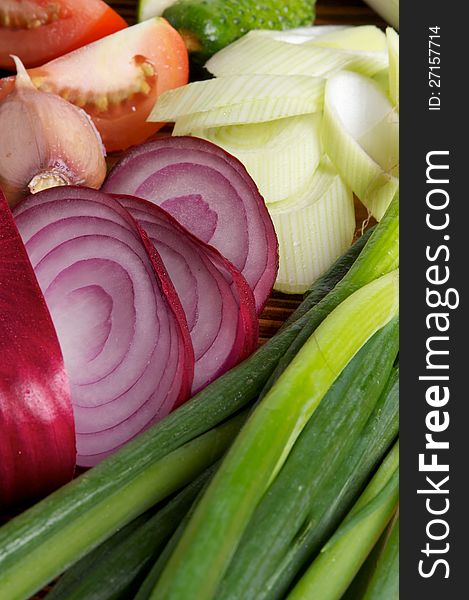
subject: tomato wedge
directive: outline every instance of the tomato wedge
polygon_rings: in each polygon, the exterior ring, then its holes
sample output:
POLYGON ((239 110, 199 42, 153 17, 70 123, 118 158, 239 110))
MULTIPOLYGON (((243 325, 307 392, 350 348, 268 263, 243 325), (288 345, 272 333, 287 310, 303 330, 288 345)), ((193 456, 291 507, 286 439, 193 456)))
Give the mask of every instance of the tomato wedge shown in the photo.
MULTIPOLYGON (((188 54, 182 38, 165 19, 157 17, 125 29, 54 60, 41 67, 29 70, 33 83, 38 89, 57 94, 85 110, 92 118, 108 151, 121 150, 143 142, 160 128, 163 124, 145 122, 159 94, 169 89, 183 85, 188 82, 188 54)), ((0 80, 0 100, 12 90, 14 78, 10 77, 0 80)))
POLYGON ((34 0, 0 0, 0 68, 14 70, 14 64, 10 56, 12 54, 20 57, 26 67, 35 67, 82 46, 127 27, 125 20, 101 0, 34 0))

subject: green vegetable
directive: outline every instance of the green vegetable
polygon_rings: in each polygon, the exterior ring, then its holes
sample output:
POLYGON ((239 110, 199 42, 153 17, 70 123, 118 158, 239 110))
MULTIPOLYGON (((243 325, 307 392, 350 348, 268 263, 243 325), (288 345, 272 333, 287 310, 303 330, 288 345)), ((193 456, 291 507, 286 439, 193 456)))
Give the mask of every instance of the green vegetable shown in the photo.
MULTIPOLYGON (((343 461, 333 477, 323 481, 315 496, 298 534, 291 540, 287 532, 275 545, 277 553, 277 560, 258 562, 258 571, 249 584, 249 589, 257 593, 256 600, 283 600, 289 588, 299 572, 307 565, 338 526, 361 491, 369 476, 381 460, 398 433, 399 398, 398 389, 399 380, 398 371, 394 370, 382 395, 360 436, 351 449, 348 458, 343 461)), ((266 511, 269 507, 270 495, 266 495, 262 502, 266 511)), ((259 531, 267 524, 260 523, 255 530, 259 531)), ((240 552, 244 551, 241 546, 240 552)))
POLYGON ((304 598, 319 598, 323 600, 339 600, 387 525, 397 507, 399 492, 399 446, 397 442, 355 505, 336 532, 288 596, 288 600, 304 600, 304 598))
POLYGON ((214 465, 201 474, 197 479, 186 487, 164 506, 152 514, 145 513, 86 556, 63 575, 48 595, 48 600, 115 600, 128 598, 133 595, 157 556, 178 526, 199 492, 215 471, 214 465))
POLYGON ((135 596, 134 600, 148 600, 151 596, 153 589, 157 582, 169 559, 177 545, 193 513, 209 482, 207 482, 203 489, 199 493, 192 505, 190 509, 186 514, 156 562, 151 569, 135 596))
POLYGON ((399 519, 397 516, 392 525, 391 530, 380 555, 374 572, 372 576, 365 594, 362 600, 398 600, 399 596, 399 519))
POLYGON ((217 587, 232 557, 243 532, 257 504, 277 474, 306 423, 333 382, 350 360, 367 340, 398 313, 398 273, 394 271, 372 282, 353 294, 333 311, 317 329, 276 383, 270 392, 252 413, 201 500, 178 545, 166 567, 151 597, 172 600, 196 597, 200 600, 213 599, 217 587))
POLYGON ((202 63, 215 53, 243 35, 248 31, 254 29, 277 29, 282 30, 311 24, 315 18, 314 0, 290 0, 287 5, 283 0, 222 0, 180 0, 164 11, 163 15, 181 34, 191 55, 195 61, 202 63))
POLYGON ((245 416, 241 415, 179 447, 171 439, 175 432, 170 422, 159 426, 161 444, 153 444, 154 432, 147 432, 115 454, 9 522, 0 529, 0 598, 11 600, 22 600, 27 598, 118 530, 154 504, 188 483, 223 454, 237 433, 245 416), (167 436, 178 449, 166 451, 161 439, 167 436))
POLYGON ((398 349, 398 320, 395 319, 371 338, 350 362, 328 391, 296 442, 282 469, 256 509, 238 547, 224 579, 217 593, 217 597, 229 600, 240 598, 244 600, 255 600, 263 597, 270 576, 275 576, 278 566, 291 546, 307 527, 313 527, 327 506, 336 503, 337 491, 333 486, 328 495, 328 483, 340 478, 343 461, 350 461, 350 455, 367 428, 367 423, 377 403, 382 407, 379 401, 391 371, 398 349))

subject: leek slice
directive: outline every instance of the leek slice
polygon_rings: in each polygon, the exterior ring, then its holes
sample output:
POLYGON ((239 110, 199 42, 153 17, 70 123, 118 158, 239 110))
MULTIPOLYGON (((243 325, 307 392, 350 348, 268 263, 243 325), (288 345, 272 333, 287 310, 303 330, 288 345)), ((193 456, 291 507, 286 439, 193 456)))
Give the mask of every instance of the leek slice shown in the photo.
POLYGON ((386 33, 388 46, 389 60, 389 92, 392 101, 399 111, 399 36, 393 28, 387 28, 386 33))
POLYGON ((161 16, 166 9, 167 8, 172 5, 175 4, 176 0, 139 0, 138 7, 138 22, 141 22, 157 16, 161 16))
POLYGON ((256 120, 268 121, 272 118, 277 118, 278 107, 282 108, 282 116, 291 116, 285 113, 290 105, 300 107, 295 109, 305 112, 314 112, 322 106, 325 81, 323 79, 304 76, 288 76, 242 75, 196 82, 163 93, 156 103, 148 119, 150 121, 175 121, 180 117, 200 113, 207 113, 214 111, 229 115, 230 111, 239 114, 244 114, 246 106, 261 107, 256 120), (263 111, 268 115, 274 113, 274 117, 263 117, 263 111))
POLYGON ((279 31, 273 30, 252 30, 251 36, 262 36, 275 40, 285 42, 292 44, 299 44, 311 42, 318 46, 327 47, 345 50, 357 50, 373 52, 386 52, 386 38, 384 33, 377 27, 372 25, 354 26, 317 25, 309 27, 302 27, 290 30, 279 31))
POLYGON ((267 203, 274 203, 285 199, 295 194, 311 180, 320 160, 322 152, 320 141, 320 127, 321 121, 319 115, 309 114, 262 123, 230 126, 192 131, 196 137, 204 138, 216 144, 235 156, 242 162, 254 180, 267 203))
POLYGON ((364 0, 370 6, 385 20, 396 29, 399 30, 399 0, 364 0))
POLYGON ((348 27, 344 29, 324 33, 311 39, 311 44, 331 48, 372 52, 379 52, 383 53, 387 51, 386 40, 386 36, 378 27, 370 25, 348 27))
POLYGON ((398 173, 399 149, 399 120, 398 115, 385 95, 374 81, 351 72, 342 72, 330 79, 326 84, 323 130, 324 149, 346 182, 377 220, 381 219, 399 186, 398 173))
POLYGON ((173 135, 187 135, 199 130, 230 125, 238 125, 267 122, 294 116, 316 113, 322 110, 323 102, 323 94, 312 95, 306 98, 279 98, 272 100, 262 100, 214 109, 210 111, 181 116, 176 122, 173 131, 173 135))
POLYGON ((215 54, 205 65, 209 72, 218 77, 245 74, 305 75, 322 77, 346 69, 359 72, 367 76, 372 76, 388 66, 388 56, 386 51, 371 52, 322 47, 314 45, 314 41, 298 44, 289 43, 267 36, 256 31, 252 31, 232 44, 215 54))
POLYGON ((341 25, 315 25, 307 27, 301 27, 293 29, 280 31, 276 30, 255 30, 257 34, 266 36, 276 40, 282 41, 294 44, 300 44, 311 40, 323 35, 337 31, 347 29, 347 26, 341 25))
POLYGON ((311 182, 303 192, 295 197, 285 201, 267 205, 279 241, 279 269, 275 286, 276 290, 286 293, 304 293, 316 279, 324 273, 340 255, 344 253, 352 242, 356 224, 352 193, 326 158, 318 168, 311 182))

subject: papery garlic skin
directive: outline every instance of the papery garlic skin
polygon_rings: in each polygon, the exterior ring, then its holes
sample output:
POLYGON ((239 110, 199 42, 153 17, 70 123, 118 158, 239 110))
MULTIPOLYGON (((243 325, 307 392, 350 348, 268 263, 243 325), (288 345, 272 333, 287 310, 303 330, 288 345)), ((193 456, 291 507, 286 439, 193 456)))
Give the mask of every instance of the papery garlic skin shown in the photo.
POLYGON ((31 193, 59 185, 81 185, 98 189, 104 180, 106 174, 105 151, 99 133, 89 117, 84 111, 58 96, 39 91, 34 86, 19 59, 15 58, 18 73, 14 89, 0 104, 0 187, 4 192, 11 207, 23 197, 31 193))

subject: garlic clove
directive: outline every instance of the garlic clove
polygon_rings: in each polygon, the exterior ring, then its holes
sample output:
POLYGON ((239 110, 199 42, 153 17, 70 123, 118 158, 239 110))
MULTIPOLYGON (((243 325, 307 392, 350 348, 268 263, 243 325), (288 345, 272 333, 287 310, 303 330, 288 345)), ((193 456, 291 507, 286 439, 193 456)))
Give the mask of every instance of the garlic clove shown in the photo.
POLYGON ((12 57, 15 61, 17 72, 15 88, 0 104, 0 187, 5 193, 10 206, 14 206, 21 198, 29 194, 60 185, 81 185, 97 189, 101 186, 106 174, 105 151, 99 133, 88 115, 82 110, 58 96, 37 90, 21 62, 17 57, 12 57))

